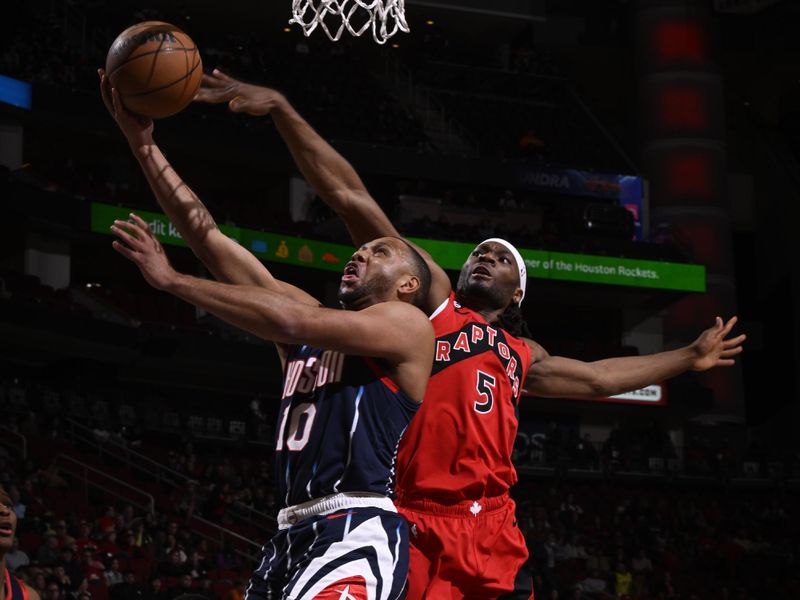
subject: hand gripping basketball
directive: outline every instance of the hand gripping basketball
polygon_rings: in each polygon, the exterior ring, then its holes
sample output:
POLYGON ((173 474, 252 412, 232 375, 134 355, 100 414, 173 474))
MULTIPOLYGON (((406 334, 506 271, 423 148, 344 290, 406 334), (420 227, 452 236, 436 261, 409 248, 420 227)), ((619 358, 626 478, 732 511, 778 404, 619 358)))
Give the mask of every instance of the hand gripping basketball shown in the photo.
POLYGON ((100 78, 100 86, 101 96, 107 109, 119 126, 132 148, 134 149, 153 142, 153 120, 147 117, 143 117, 130 112, 124 107, 117 91, 111 87, 111 83, 102 68, 97 70, 100 78))
POLYGON ((148 20, 128 28, 115 39, 107 54, 105 69, 113 87, 117 89, 126 108, 137 114, 154 118, 161 118, 175 114, 189 104, 197 91, 202 75, 202 64, 198 48, 187 34, 171 24, 148 20))

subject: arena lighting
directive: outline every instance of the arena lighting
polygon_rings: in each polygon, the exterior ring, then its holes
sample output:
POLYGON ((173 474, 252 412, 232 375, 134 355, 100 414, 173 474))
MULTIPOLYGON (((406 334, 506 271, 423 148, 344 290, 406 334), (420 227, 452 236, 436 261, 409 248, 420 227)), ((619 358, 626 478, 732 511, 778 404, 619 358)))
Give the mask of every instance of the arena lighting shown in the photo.
POLYGON ((705 63, 707 59, 707 46, 704 32, 700 24, 694 21, 672 20, 666 20, 656 25, 654 38, 655 50, 658 62, 662 64, 685 63, 705 63))
POLYGON ((708 124, 708 117, 706 103, 704 96, 698 88, 687 86, 677 86, 662 90, 658 99, 658 111, 661 128, 675 128, 704 129, 708 124))
POLYGON ((702 153, 685 152, 669 157, 666 162, 667 178, 670 193, 677 195, 685 195, 700 196, 706 198, 711 195, 711 167, 709 157, 702 153))

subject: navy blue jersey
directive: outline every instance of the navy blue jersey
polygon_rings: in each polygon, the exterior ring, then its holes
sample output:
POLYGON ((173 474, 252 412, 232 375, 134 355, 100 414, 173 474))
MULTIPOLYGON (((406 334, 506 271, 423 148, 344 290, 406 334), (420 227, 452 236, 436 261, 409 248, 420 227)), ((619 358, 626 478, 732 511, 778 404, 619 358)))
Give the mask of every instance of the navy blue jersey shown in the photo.
POLYGON ((373 360, 303 345, 290 348, 285 367, 281 406, 276 437, 276 471, 277 497, 283 508, 339 492, 366 492, 392 496, 394 491, 394 467, 399 440, 419 406, 385 376, 373 360))

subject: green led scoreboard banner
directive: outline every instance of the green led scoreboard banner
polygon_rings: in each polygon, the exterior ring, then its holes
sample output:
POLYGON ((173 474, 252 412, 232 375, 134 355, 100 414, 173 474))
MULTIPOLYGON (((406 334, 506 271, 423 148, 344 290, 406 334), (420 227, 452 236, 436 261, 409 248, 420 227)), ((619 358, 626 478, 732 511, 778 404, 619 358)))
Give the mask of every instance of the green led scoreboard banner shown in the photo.
MULTIPOLYGON (((528 276, 533 278, 693 292, 706 292, 706 273, 703 265, 641 260, 626 258, 519 249, 527 268, 528 276)), ((322 242, 310 239, 249 229, 220 225, 220 230, 262 260, 340 272, 353 252, 352 246, 322 242)), ((439 265, 448 270, 459 270, 475 245, 465 243, 413 238, 409 238, 430 253, 439 265)), ((133 209, 97 203, 91 203, 91 231, 110 235, 110 226, 115 219, 126 220, 133 209)), ((170 221, 160 212, 134 211, 149 224, 151 230, 162 243, 183 246, 187 245, 170 221)))

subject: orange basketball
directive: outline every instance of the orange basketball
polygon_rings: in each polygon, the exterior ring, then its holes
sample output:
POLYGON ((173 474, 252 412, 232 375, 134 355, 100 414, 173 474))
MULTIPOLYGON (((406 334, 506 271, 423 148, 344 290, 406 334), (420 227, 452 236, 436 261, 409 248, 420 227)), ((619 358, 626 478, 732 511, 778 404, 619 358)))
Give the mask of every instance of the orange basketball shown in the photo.
POLYGON ((178 28, 170 24, 156 21, 147 21, 127 28, 113 42, 107 54, 105 69, 112 86, 118 90, 121 100, 127 109, 140 115, 156 118, 163 118, 179 112, 192 100, 202 80, 202 63, 198 49, 190 37, 178 28))

